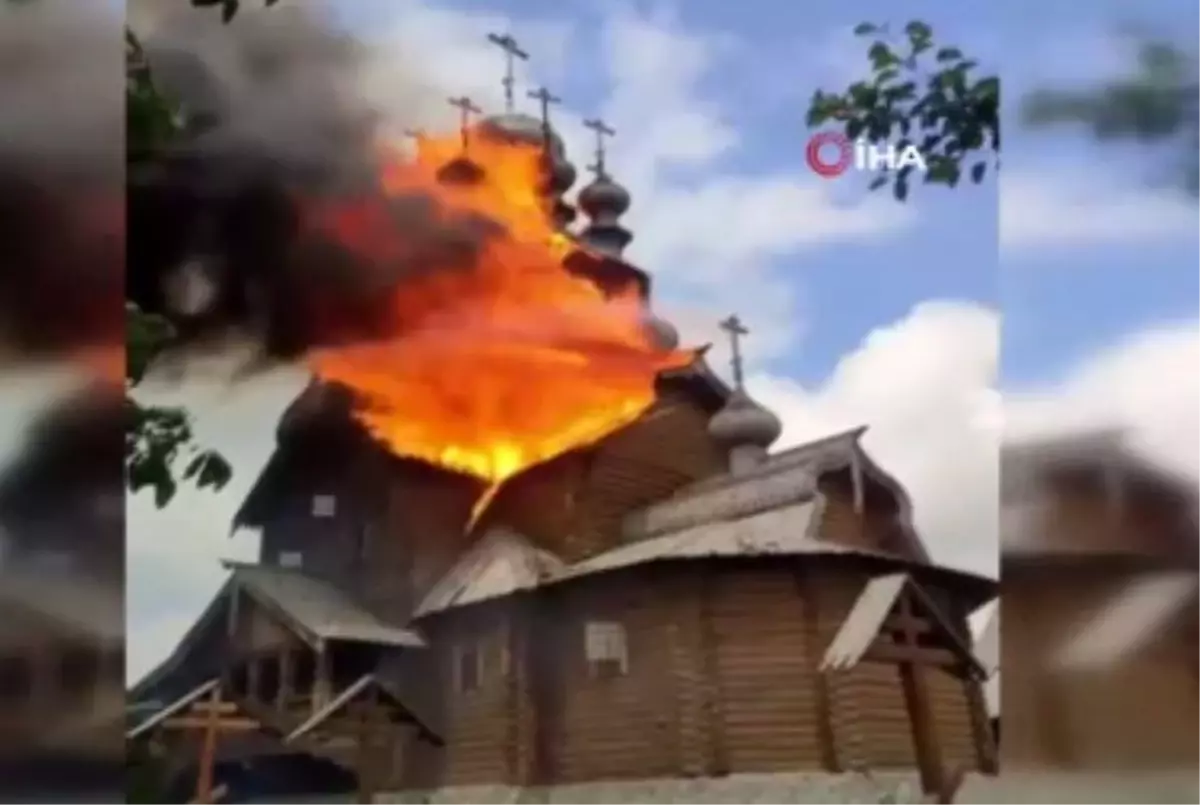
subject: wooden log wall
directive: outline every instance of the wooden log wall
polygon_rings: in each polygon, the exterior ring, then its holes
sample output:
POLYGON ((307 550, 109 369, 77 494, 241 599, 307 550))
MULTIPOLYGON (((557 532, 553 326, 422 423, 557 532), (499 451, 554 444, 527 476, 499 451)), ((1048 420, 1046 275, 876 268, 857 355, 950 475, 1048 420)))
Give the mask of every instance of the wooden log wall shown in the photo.
POLYGON ((577 529, 565 546, 564 559, 576 561, 619 544, 621 520, 632 511, 668 497, 687 484, 727 470, 726 458, 709 436, 707 430, 709 415, 697 405, 683 398, 668 397, 661 400, 639 421, 609 438, 597 448, 578 500, 577 529))
POLYGON ((401 621, 406 621, 412 610, 471 545, 464 532, 473 504, 482 490, 473 480, 411 463, 394 462, 384 526, 376 538, 384 543, 377 546, 374 561, 365 565, 364 589, 377 606, 386 604, 386 612, 401 621))
POLYGON ((1003 600, 1004 636, 1004 667, 1002 768, 1055 767, 1078 769, 1143 769, 1193 762, 1200 742, 1194 714, 1198 696, 1195 620, 1185 619, 1112 667, 1072 673, 1053 673, 1048 666, 1049 658, 1064 647, 1080 623, 1118 595, 1130 578, 1121 568, 1110 563, 1102 571, 1085 556, 1078 562, 1057 565, 1052 574, 1042 567, 1018 566, 1006 570, 1005 584, 1013 587, 1003 600))
POLYGON ((437 678, 442 681, 440 710, 445 746, 440 752, 439 784, 444 786, 509 783, 512 766, 511 750, 513 715, 512 707, 514 659, 510 654, 511 618, 503 606, 471 608, 445 614, 425 625, 432 653, 436 656, 437 678), (463 650, 481 652, 482 659, 478 685, 474 690, 460 690, 458 660, 463 650))
POLYGON ((580 585, 562 598, 563 615, 553 636, 560 687, 558 741, 553 765, 557 782, 568 783, 607 779, 630 779, 674 775, 679 751, 677 690, 672 671, 676 653, 668 638, 671 616, 676 613, 670 605, 670 592, 649 583, 647 575, 638 573, 601 578, 580 585), (624 675, 607 676, 595 673, 585 654, 585 629, 588 622, 616 622, 625 630, 629 671, 624 675))
MULTIPOLYGON (((440 682, 446 749, 436 751, 438 772, 422 784, 411 775, 409 787, 507 783, 511 785, 564 784, 601 780, 827 770, 916 768, 913 733, 897 665, 864 660, 850 670, 826 675, 817 671, 821 658, 870 576, 865 568, 812 562, 802 567, 747 560, 738 564, 694 562, 609 574, 553 588, 515 602, 487 604, 430 618, 421 624, 430 642, 428 672, 440 682), (597 674, 586 658, 585 633, 589 622, 616 622, 625 628, 629 670, 623 675, 597 674), (488 653, 479 689, 464 692, 457 689, 456 645, 480 647, 488 653)), ((980 768, 980 754, 964 679, 928 668, 927 675, 936 732, 945 768, 980 768)))

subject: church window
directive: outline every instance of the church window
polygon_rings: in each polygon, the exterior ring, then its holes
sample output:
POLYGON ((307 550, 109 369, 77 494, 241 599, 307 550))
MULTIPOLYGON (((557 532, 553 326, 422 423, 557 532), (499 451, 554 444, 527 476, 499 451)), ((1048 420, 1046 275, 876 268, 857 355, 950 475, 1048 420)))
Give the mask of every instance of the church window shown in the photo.
POLYGON ((604 678, 627 675, 628 671, 628 652, 626 631, 622 624, 615 622, 588 622, 585 627, 585 654, 591 676, 604 678))
POLYGON ((312 516, 318 518, 331 518, 336 516, 337 504, 337 499, 335 495, 329 494, 317 494, 312 496, 312 516))
POLYGON ((280 568, 297 569, 303 567, 303 553, 299 551, 281 551, 278 555, 278 564, 280 568))

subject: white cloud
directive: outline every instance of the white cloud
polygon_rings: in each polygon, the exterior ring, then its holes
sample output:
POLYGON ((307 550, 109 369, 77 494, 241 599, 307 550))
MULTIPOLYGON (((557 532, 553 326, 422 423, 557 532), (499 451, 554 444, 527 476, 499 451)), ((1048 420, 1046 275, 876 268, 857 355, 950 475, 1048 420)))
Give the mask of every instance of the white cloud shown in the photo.
MULTIPOLYGON (((625 7, 607 10, 599 32, 602 62, 567 65, 565 55, 574 49, 580 31, 554 20, 509 20, 504 14, 459 12, 407 0, 395 3, 389 26, 370 31, 375 53, 360 89, 390 115, 397 134, 407 126, 450 127, 457 122, 444 96, 466 93, 487 110, 501 110, 500 55, 486 40, 487 32, 512 30, 534 57, 518 65, 518 108, 532 110, 524 88, 545 81, 553 91, 567 68, 592 72, 607 85, 606 100, 594 109, 577 109, 570 98, 553 114, 572 158, 581 169, 591 161, 593 140, 581 121, 600 112, 618 132, 609 154, 609 168, 633 193, 633 207, 626 220, 636 237, 630 255, 655 276, 657 305, 679 321, 686 338, 714 339, 712 322, 734 310, 756 310, 753 356, 761 361, 786 349, 803 330, 796 279, 779 275, 774 259, 817 246, 890 236, 912 222, 912 210, 873 199, 862 206, 840 202, 807 174, 746 174, 725 169, 722 160, 737 150, 741 137, 728 111, 706 94, 703 84, 734 45, 727 37, 682 30, 675 19, 660 14, 640 15, 625 7)), ((218 556, 253 551, 253 544, 227 541, 229 519, 271 449, 275 420, 289 395, 282 383, 266 383, 200 398, 193 383, 178 392, 200 416, 201 438, 226 452, 237 468, 234 484, 221 494, 183 492, 170 508, 156 512, 145 495, 129 502, 129 676, 138 677, 169 651, 182 626, 195 616, 222 579, 218 556)))
POLYGON ((1000 205, 1000 244, 1005 249, 1045 249, 1051 247, 1078 247, 1146 243, 1165 238, 1196 238, 1197 209, 1176 191, 1127 186, 1101 181, 1087 175, 1003 173, 1001 180, 1000 205))
POLYGON ((1032 438, 1049 431, 1080 431, 1114 426, 1130 428, 1131 446, 1149 459, 1187 476, 1200 477, 1200 368, 1200 324, 1194 321, 1156 326, 1131 335, 1095 356, 1054 389, 1028 389, 1007 393, 1005 411, 1006 436, 1019 439, 1032 438))
POLYGON ((912 494, 917 525, 935 560, 977 572, 995 574, 997 563, 997 501, 999 433, 986 415, 995 404, 995 379, 999 341, 999 318, 995 311, 973 303, 948 300, 921 303, 906 318, 870 332, 856 350, 844 356, 831 376, 819 387, 808 389, 789 379, 765 375, 749 378, 751 391, 786 422, 781 447, 860 425, 869 425, 863 444, 877 461, 900 480, 912 494))

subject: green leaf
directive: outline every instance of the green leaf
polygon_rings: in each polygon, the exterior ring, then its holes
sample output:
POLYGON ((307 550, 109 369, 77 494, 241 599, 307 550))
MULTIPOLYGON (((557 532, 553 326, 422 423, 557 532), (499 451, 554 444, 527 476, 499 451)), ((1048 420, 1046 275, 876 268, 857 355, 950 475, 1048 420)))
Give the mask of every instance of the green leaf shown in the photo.
POLYGON ((854 35, 859 36, 869 35, 875 33, 879 30, 875 24, 865 22, 857 24, 853 30, 854 35))
POLYGON ((875 191, 887 184, 890 178, 886 175, 882 175, 872 179, 868 187, 869 191, 875 191))
POLYGON ((963 52, 957 48, 949 47, 938 49, 935 59, 939 62, 945 62, 959 60, 963 59, 963 52))
POLYGON ((913 41, 929 40, 932 36, 932 29, 928 24, 917 20, 914 20, 907 23, 904 30, 907 36, 913 41))
POLYGON ((898 176, 895 181, 893 187, 893 193, 896 200, 903 203, 907 198, 909 187, 908 183, 905 177, 900 177, 898 176))
POLYGON ((985 175, 988 166, 983 162, 979 162, 972 166, 971 171, 971 178, 974 183, 977 184, 981 183, 985 175))
POLYGON ((873 69, 878 72, 894 65, 899 64, 899 60, 892 52, 888 45, 881 41, 876 41, 868 51, 868 56, 872 63, 873 69))

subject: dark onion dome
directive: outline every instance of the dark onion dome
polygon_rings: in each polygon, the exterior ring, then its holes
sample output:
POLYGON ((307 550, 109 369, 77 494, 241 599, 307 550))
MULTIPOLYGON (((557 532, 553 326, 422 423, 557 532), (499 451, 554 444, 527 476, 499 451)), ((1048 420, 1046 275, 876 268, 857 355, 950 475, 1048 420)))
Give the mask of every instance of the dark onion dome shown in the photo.
POLYGON ((711 436, 717 441, 731 448, 742 446, 768 447, 782 434, 782 423, 776 415, 750 398, 744 390, 736 389, 728 399, 724 407, 713 416, 709 423, 708 429, 711 436))
POLYGON ((629 192, 602 172, 596 179, 581 190, 578 196, 578 205, 591 219, 588 225, 580 234, 581 240, 589 246, 608 255, 619 257, 632 239, 632 233, 619 224, 619 217, 629 209, 631 201, 629 192))
POLYGON ((579 207, 590 217, 594 219, 610 216, 615 219, 627 212, 631 204, 631 198, 627 190, 606 175, 602 175, 580 190, 578 197, 579 207))

